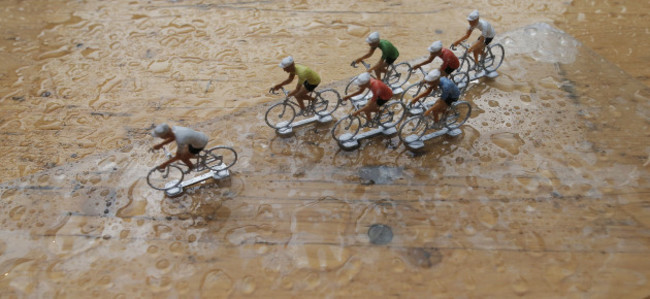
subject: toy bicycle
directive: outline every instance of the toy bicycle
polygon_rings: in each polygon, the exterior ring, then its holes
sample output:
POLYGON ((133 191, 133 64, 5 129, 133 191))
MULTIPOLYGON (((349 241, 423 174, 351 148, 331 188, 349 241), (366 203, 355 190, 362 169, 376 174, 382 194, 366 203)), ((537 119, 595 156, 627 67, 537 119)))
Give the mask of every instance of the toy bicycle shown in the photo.
MULTIPOLYGON (((399 139, 411 150, 417 150, 425 146, 423 142, 446 134, 450 136, 457 136, 463 132, 458 128, 463 125, 469 117, 471 113, 471 105, 465 101, 456 101, 443 112, 440 116, 440 120, 436 123, 434 119, 433 115, 426 116, 422 113, 411 117, 401 124, 399 131, 399 139)), ((432 106, 424 105, 427 109, 432 106)))
MULTIPOLYGON (((403 92, 402 86, 408 81, 411 75, 411 66, 407 62, 403 62, 398 64, 392 64, 387 67, 387 71, 382 80, 385 83, 391 88, 394 94, 399 94, 403 92)), ((357 100, 368 99, 370 96, 370 92, 369 90, 359 95, 352 98, 352 100, 359 101, 357 100)), ((353 79, 345 86, 345 95, 350 94, 353 90, 354 83, 355 79, 353 79)), ((368 71, 371 67, 371 65, 361 60, 361 63, 368 71)), ((351 65, 355 68, 358 67, 356 63, 352 61, 351 65)))
MULTIPOLYGON (((410 103, 412 99, 427 89, 427 84, 422 80, 407 87, 403 93, 402 92, 401 100, 406 103, 407 110, 410 115, 415 115, 420 114, 426 111, 425 106, 431 106, 441 95, 441 89, 437 89, 430 94, 418 100, 418 102, 412 105, 410 103)), ((449 75, 451 80, 456 84, 459 89, 461 96, 464 94, 470 83, 470 79, 468 73, 456 71, 449 75)), ((426 74, 422 68, 419 69, 421 73, 426 76, 426 74)))
MULTIPOLYGON (((305 109, 302 111, 296 100, 292 101, 286 89, 281 88, 286 97, 283 101, 273 105, 266 111, 265 118, 267 125, 276 130, 279 135, 284 136, 292 133, 293 128, 317 121, 321 123, 326 123, 332 120, 331 114, 336 110, 341 102, 341 98, 338 92, 333 89, 328 89, 312 92, 315 100, 309 101, 305 109), (295 116, 304 116, 308 118, 294 122, 295 116)), ((272 89, 268 91, 273 94, 277 94, 272 89)))
MULTIPOLYGON (((387 135, 391 135, 397 133, 396 125, 400 123, 405 115, 405 106, 401 101, 391 100, 381 106, 379 112, 374 115, 372 119, 368 121, 365 116, 355 116, 349 115, 337 121, 331 132, 333 137, 337 142, 341 148, 348 150, 359 146, 359 140, 376 136, 380 134, 387 135), (360 130, 365 132, 359 133, 360 130)), ((365 105, 365 101, 350 101, 356 111, 365 105)))
MULTIPOLYGON (((480 59, 476 67, 474 61, 469 55, 469 45, 465 43, 458 44, 465 49, 463 55, 459 58, 461 62, 459 69, 468 69, 468 73, 470 77, 470 81, 486 76, 490 78, 494 78, 498 76, 497 70, 502 63, 505 55, 504 47, 498 43, 493 43, 485 47, 483 54, 480 55, 480 59)), ((453 46, 450 49, 455 50, 453 46)))
MULTIPOLYGON (((150 170, 147 176, 147 183, 151 188, 165 192, 167 196, 174 197, 183 193, 184 188, 206 180, 212 178, 216 180, 220 180, 230 176, 229 168, 233 166, 237 160, 237 153, 233 148, 226 146, 216 146, 206 150, 202 150, 194 160, 194 169, 189 169, 184 163, 178 162, 167 165, 163 170, 156 167, 150 170), (188 180, 184 180, 186 174, 193 172, 198 174, 206 171, 208 172, 195 176, 188 180)), ((164 152, 166 157, 170 159, 172 155, 163 147, 164 152)))

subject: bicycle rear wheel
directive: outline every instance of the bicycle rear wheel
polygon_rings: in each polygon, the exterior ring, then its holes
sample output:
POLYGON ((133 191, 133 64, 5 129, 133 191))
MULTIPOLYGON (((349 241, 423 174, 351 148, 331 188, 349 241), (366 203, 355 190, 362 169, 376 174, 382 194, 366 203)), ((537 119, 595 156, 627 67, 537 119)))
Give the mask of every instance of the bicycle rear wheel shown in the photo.
POLYGON ((354 116, 349 115, 337 121, 333 128, 331 132, 334 139, 341 143, 348 141, 354 138, 358 132, 361 126, 361 122, 358 116, 354 116))
POLYGON ((392 101, 388 103, 381 107, 380 113, 380 117, 379 121, 382 127, 387 128, 394 127, 401 122, 404 117, 406 113, 406 108, 403 102, 399 101, 392 101))
POLYGON ((447 112, 445 116, 445 122, 447 127, 452 130, 457 128, 463 125, 467 120, 471 114, 471 106, 468 102, 464 101, 457 101, 451 105, 447 112))
POLYGON ((399 136, 400 140, 404 143, 410 143, 415 141, 420 140, 427 130, 427 122, 424 116, 418 115, 408 119, 400 126, 399 131, 399 136))
POLYGON ((161 171, 156 168, 150 170, 147 176, 147 182, 150 187, 157 190, 164 191, 177 187, 182 181, 184 177, 184 173, 182 169, 178 166, 174 165, 169 165, 161 171))
POLYGON ((289 126, 293 121, 295 117, 295 109, 290 105, 283 102, 275 104, 268 109, 265 115, 265 120, 267 124, 272 128, 277 129, 283 128, 289 126))
POLYGON ((469 75, 466 73, 462 73, 456 72, 451 75, 451 80, 455 83, 459 90, 461 95, 464 94, 464 93, 469 85, 470 81, 469 80, 469 75))
POLYGON ((411 75, 411 65, 405 62, 403 62, 396 65, 390 66, 384 80, 388 86, 394 89, 403 86, 409 79, 411 75))
POLYGON ((468 57, 463 57, 465 58, 460 59, 460 64, 459 68, 452 74, 461 73, 468 73, 469 75, 469 71, 472 65, 472 63, 470 63, 470 59, 466 58, 468 57))
POLYGON ((487 53, 484 63, 484 66, 487 71, 490 72, 496 71, 499 68, 503 61, 505 54, 504 47, 500 44, 492 44, 494 45, 488 46, 487 53))
POLYGON ((214 171, 219 171, 224 170, 229 168, 236 163, 238 156, 236 152, 233 148, 226 146, 217 146, 208 150, 206 154, 205 166, 209 168, 214 171))
POLYGON ((316 98, 316 102, 314 106, 316 113, 320 116, 326 116, 330 115, 338 108, 341 98, 339 94, 336 90, 332 89, 326 89, 317 93, 316 98))

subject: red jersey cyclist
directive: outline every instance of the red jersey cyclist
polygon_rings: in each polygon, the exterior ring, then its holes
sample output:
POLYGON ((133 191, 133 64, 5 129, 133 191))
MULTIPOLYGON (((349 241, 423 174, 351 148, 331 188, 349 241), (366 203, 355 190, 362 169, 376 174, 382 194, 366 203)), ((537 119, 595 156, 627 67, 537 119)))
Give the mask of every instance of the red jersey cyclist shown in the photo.
POLYGON ((368 58, 372 56, 377 48, 378 48, 382 51, 382 55, 379 61, 367 71, 370 72, 374 71, 377 78, 382 78, 381 75, 387 72, 387 66, 392 65, 399 55, 397 48, 391 43, 387 40, 381 39, 378 32, 373 32, 366 38, 366 42, 369 44, 370 48, 368 53, 363 56, 359 58, 354 60, 354 64, 359 63, 363 60, 368 58))
POLYGON ((477 41, 472 44, 468 51, 473 53, 475 64, 477 68, 479 59, 478 58, 479 55, 483 55, 484 48, 492 41, 495 35, 495 32, 491 25, 486 21, 479 18, 479 14, 478 10, 475 10, 468 15, 467 19, 469 23, 469 27, 465 35, 458 40, 452 44, 452 48, 456 46, 466 39, 468 39, 474 29, 477 29, 482 32, 477 41))
POLYGON ((450 50, 446 48, 443 48, 443 45, 441 41, 435 41, 427 48, 430 54, 427 60, 413 66, 412 69, 415 70, 422 66, 432 62, 436 57, 440 57, 443 62, 439 69, 440 73, 445 77, 452 73, 452 72, 460 67, 460 63, 458 59, 454 53, 450 50))
POLYGON ((294 96, 301 109, 304 110, 305 108, 304 100, 312 101, 315 99, 307 93, 314 91, 319 84, 321 79, 317 73, 304 65, 294 63, 292 56, 285 57, 279 65, 285 72, 289 73, 289 77, 284 81, 274 86, 271 90, 278 90, 283 86, 292 82, 297 74, 298 78, 298 81, 295 89, 288 94, 289 97, 294 96))
POLYGON ((355 82, 359 87, 358 91, 342 98, 342 100, 347 100, 364 92, 368 87, 372 93, 372 97, 364 107, 352 113, 353 116, 357 116, 362 112, 364 112, 368 121, 371 121, 371 112, 379 113, 379 107, 381 107, 393 97, 392 89, 382 81, 371 77, 369 73, 364 73, 356 77, 355 82))

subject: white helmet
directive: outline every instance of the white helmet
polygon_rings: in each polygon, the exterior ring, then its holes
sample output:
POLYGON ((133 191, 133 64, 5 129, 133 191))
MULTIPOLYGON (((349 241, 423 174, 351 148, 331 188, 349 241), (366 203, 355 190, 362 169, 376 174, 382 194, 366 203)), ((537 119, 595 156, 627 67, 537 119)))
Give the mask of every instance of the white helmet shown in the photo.
POLYGON ((473 11, 468 15, 467 20, 469 21, 473 21, 479 19, 479 14, 478 10, 475 10, 473 11))
POLYGON ((362 85, 367 84, 370 80, 371 77, 369 73, 365 72, 357 76, 357 77, 355 80, 355 84, 358 85, 362 85))
POLYGON ((295 63, 292 56, 288 56, 283 59, 279 65, 283 69, 295 63))
POLYGON ((436 69, 428 73, 425 77, 425 81, 428 82, 432 82, 438 79, 439 79, 441 74, 439 70, 436 69))
POLYGON ((442 49, 443 45, 441 41, 435 41, 428 47, 428 51, 431 53, 436 53, 440 51, 442 49))
POLYGON ((366 38, 366 42, 369 44, 371 44, 376 43, 380 41, 380 37, 378 32, 373 32, 366 38))
POLYGON ((159 125, 153 130, 152 135, 155 137, 160 137, 166 135, 169 131, 170 133, 170 127, 165 123, 163 123, 159 125))

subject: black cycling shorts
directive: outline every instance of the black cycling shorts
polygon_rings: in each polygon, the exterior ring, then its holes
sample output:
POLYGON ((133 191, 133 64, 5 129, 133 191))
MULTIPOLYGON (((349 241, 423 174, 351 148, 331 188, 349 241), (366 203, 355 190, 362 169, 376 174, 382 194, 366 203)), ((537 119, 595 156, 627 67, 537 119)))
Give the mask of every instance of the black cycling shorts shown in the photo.
POLYGON ((303 86, 304 85, 305 88, 309 91, 310 91, 310 92, 315 90, 315 88, 319 85, 313 85, 309 84, 305 79, 303 86))
POLYGON ((189 152, 194 155, 196 155, 200 153, 203 149, 204 148, 198 148, 198 149, 191 146, 193 145, 188 145, 189 152))

